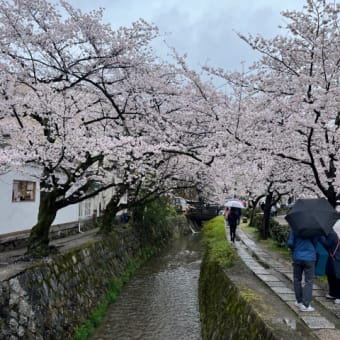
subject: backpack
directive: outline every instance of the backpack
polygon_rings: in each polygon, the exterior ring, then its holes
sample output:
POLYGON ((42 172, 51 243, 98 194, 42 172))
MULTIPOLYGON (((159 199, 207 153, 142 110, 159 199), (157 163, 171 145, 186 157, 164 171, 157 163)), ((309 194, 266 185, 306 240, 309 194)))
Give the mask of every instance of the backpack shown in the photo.
POLYGON ((320 276, 321 276, 325 275, 326 271, 326 267, 328 259, 328 253, 327 251, 320 242, 316 242, 315 247, 317 255, 317 260, 315 266, 315 275, 320 276))
POLYGON ((229 211, 228 219, 228 223, 231 225, 236 225, 239 217, 237 212, 233 209, 231 209, 230 213, 229 211))

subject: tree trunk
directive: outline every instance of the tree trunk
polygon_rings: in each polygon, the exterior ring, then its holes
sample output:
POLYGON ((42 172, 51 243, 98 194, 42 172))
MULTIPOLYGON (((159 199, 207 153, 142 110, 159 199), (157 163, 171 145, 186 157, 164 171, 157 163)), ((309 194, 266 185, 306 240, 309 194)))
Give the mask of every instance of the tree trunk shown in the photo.
POLYGON ((271 210, 273 193, 271 192, 269 192, 266 196, 264 212, 263 225, 263 229, 262 236, 265 240, 269 237, 270 219, 270 214, 271 210))
POLYGON ((256 209, 256 208, 258 204, 258 203, 264 195, 260 195, 262 196, 259 196, 254 200, 251 201, 252 207, 251 206, 250 219, 249 224, 250 226, 253 225, 256 209))
POLYGON ((49 244, 49 234, 50 228, 57 214, 57 210, 55 202, 56 197, 55 193, 41 192, 40 195, 40 203, 39 207, 38 220, 36 224, 32 229, 29 237, 28 242, 27 254, 32 255, 37 255, 39 256, 48 255, 50 251, 49 244))
POLYGON ((326 193, 328 201, 331 205, 335 208, 337 204, 337 196, 338 196, 333 185, 330 185, 328 188, 326 193))
POLYGON ((112 226, 114 222, 115 217, 119 210, 123 209, 122 208, 117 206, 119 201, 116 200, 118 199, 112 198, 106 207, 103 215, 102 218, 100 229, 103 232, 108 232, 112 231, 112 226))

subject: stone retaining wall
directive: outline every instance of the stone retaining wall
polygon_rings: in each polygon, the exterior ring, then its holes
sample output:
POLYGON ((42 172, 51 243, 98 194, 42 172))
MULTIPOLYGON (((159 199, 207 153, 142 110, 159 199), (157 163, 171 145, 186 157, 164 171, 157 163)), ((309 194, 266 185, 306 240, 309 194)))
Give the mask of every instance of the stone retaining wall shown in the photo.
MULTIPOLYGON (((199 297, 202 333, 203 340, 224 339, 270 340, 279 339, 274 334, 273 329, 269 327, 256 310, 253 303, 249 299, 245 298, 244 289, 240 284, 241 280, 237 283, 231 278, 235 273, 231 275, 215 262, 209 260, 209 256, 206 253, 201 265, 201 270, 199 282, 199 297)), ((235 270, 240 270, 240 267, 235 270)))
POLYGON ((90 243, 68 253, 44 260, 34 264, 27 270, 1 283, 0 288, 0 339, 25 339, 43 340, 72 339, 75 327, 81 325, 85 322, 96 307, 100 298, 106 295, 113 280, 122 276, 130 259, 136 258, 141 250, 141 245, 137 238, 129 229, 124 232, 122 231, 115 237, 109 237, 104 240, 90 243))
MULTIPOLYGON (((223 268, 216 262, 211 260, 206 252, 202 261, 199 282, 199 301, 202 336, 202 340, 232 340, 236 339, 257 340, 270 340, 315 339, 315 330, 308 328, 298 315, 293 311, 259 279, 252 272, 241 259, 236 259, 235 266, 228 268, 223 268)), ((331 339, 333 335, 327 333, 331 339)))

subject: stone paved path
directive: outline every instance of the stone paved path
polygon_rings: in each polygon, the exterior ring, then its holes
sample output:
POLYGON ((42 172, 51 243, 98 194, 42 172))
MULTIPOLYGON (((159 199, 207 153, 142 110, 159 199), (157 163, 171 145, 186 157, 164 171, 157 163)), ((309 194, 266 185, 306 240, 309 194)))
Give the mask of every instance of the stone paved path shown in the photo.
MULTIPOLYGON (((239 227, 236 232, 238 240, 234 243, 239 255, 246 264, 258 278, 262 281, 290 307, 303 321, 313 332, 317 338, 324 340, 340 340, 340 305, 336 305, 331 301, 325 298, 326 291, 316 284, 313 285, 313 300, 312 304, 315 309, 315 312, 302 312, 294 305, 295 297, 293 287, 292 267, 290 263, 282 258, 279 259, 259 244, 255 242, 239 227)), ((227 238, 229 242, 229 236, 227 231, 227 238)))

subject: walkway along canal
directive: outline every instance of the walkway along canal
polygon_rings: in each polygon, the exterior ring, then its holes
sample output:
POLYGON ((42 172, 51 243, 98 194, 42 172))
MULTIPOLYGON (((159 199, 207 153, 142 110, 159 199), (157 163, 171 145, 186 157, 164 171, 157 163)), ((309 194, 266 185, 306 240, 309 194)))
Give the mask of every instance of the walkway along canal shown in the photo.
POLYGON ((202 234, 196 233, 176 240, 158 256, 148 261, 143 267, 139 269, 131 280, 125 285, 121 294, 115 303, 110 306, 101 324, 95 331, 91 338, 93 340, 110 340, 114 339, 125 340, 141 339, 146 340, 178 340, 183 339, 201 340, 201 331, 199 314, 198 291, 198 283, 200 271, 201 256, 203 251, 200 240, 202 234))

